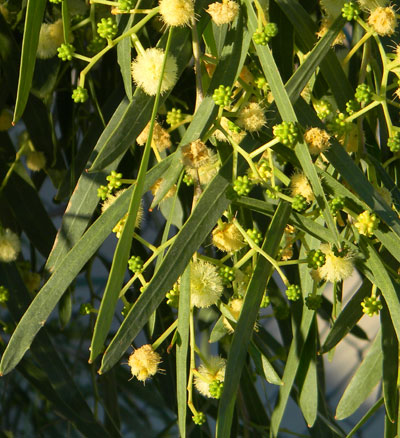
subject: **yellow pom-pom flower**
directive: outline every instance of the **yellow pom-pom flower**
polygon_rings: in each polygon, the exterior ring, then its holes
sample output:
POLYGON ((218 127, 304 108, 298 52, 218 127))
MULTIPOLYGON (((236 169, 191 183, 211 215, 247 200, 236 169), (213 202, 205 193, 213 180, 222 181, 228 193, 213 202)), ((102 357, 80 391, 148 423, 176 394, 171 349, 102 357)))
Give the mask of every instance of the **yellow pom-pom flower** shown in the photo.
POLYGON ((245 246, 245 242, 241 234, 234 224, 230 223, 225 223, 222 225, 220 225, 215 228, 212 233, 212 241, 215 246, 222 251, 227 252, 234 252, 239 250, 245 246))
POLYGON ((376 31, 378 35, 383 36, 391 36, 395 32, 397 24, 396 13, 392 7, 378 7, 372 11, 368 19, 368 24, 376 31))
POLYGON ((208 361, 207 365, 203 364, 200 365, 194 378, 194 385, 198 392, 207 397, 212 398, 209 388, 210 383, 216 380, 223 382, 225 377, 226 364, 226 360, 218 356, 212 356, 208 361))
MULTIPOLYGON (((171 147, 172 143, 170 138, 170 134, 157 122, 155 122, 153 130, 153 135, 152 140, 156 146, 159 152, 161 152, 171 147)), ((136 139, 136 142, 141 146, 145 145, 149 134, 150 128, 150 121, 136 139)))
POLYGON ((304 138, 309 148, 310 154, 317 155, 327 150, 330 146, 330 135, 323 129, 315 127, 307 130, 304 135, 304 138))
POLYGON ((245 130, 249 132, 256 132, 260 130, 266 123, 266 119, 262 108, 259 104, 255 102, 251 102, 244 106, 239 112, 237 122, 238 126, 245 130))
POLYGON ((13 232, 10 229, 0 230, 0 262, 8 263, 16 260, 21 249, 21 245, 19 237, 13 232))
POLYGON ((361 235, 368 237, 372 237, 379 224, 379 219, 377 218, 375 213, 371 213, 371 212, 367 210, 362 213, 358 215, 357 220, 355 226, 361 235))
MULTIPOLYGON (((137 86, 143 89, 145 93, 151 96, 156 95, 161 76, 162 68, 165 56, 165 52, 161 49, 155 48, 150 48, 139 54, 133 62, 131 67, 132 77, 137 86)), ((161 93, 164 93, 172 88, 175 84, 177 77, 177 65, 175 57, 168 54, 167 58, 161 86, 161 93)))
POLYGON ((215 266, 205 261, 199 259, 191 264, 191 279, 190 283, 191 287, 191 305, 201 308, 206 308, 216 303, 219 299, 223 291, 223 287, 222 280, 215 266))
POLYGON ((37 57, 43 59, 51 58, 57 54, 57 48, 64 42, 63 25, 61 18, 55 22, 50 24, 44 23, 41 26, 37 51, 37 57))
POLYGON ((291 190, 291 194, 294 198, 297 195, 301 195, 309 202, 313 202, 315 198, 312 188, 306 176, 300 172, 296 172, 292 177, 290 186, 291 190))
POLYGON ((133 352, 130 356, 128 362, 129 367, 130 365, 132 376, 137 378, 140 381, 144 382, 151 377, 157 373, 161 358, 159 354, 155 352, 150 344, 146 344, 141 347, 133 352))
POLYGON ((320 248, 322 252, 326 255, 326 260, 324 265, 317 270, 319 277, 327 281, 332 282, 338 282, 344 280, 348 278, 353 274, 354 268, 354 264, 353 262, 354 258, 352 254, 348 252, 342 256, 340 255, 336 255, 332 248, 327 244, 322 244, 320 248))
POLYGON ((164 22, 170 26, 182 26, 189 25, 192 19, 194 19, 194 4, 192 0, 160 0, 159 4, 160 8, 160 13, 164 22))
POLYGON ((208 9, 206 11, 211 17, 214 23, 218 26, 225 24, 228 24, 234 21, 234 20, 238 14, 240 8, 239 4, 234 1, 228 0, 223 0, 223 3, 217 2, 213 3, 209 5, 208 9))

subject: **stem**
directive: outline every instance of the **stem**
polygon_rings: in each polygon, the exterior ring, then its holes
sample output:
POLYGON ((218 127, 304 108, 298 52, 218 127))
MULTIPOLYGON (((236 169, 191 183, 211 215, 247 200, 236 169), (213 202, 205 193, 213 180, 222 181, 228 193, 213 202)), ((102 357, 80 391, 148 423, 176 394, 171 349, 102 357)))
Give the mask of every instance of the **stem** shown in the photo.
POLYGON ((195 19, 193 18, 191 23, 192 41, 192 49, 194 61, 194 66, 196 82, 196 97, 195 112, 196 112, 202 101, 204 97, 202 84, 201 73, 201 62, 200 64, 201 53, 199 39, 195 19))
POLYGON ((153 350, 155 351, 164 341, 176 328, 178 324, 178 319, 174 321, 164 332, 152 345, 153 350))
POLYGON ((351 58, 357 51, 373 34, 372 32, 367 32, 353 47, 346 56, 342 62, 342 66, 344 67, 350 60, 351 58))
POLYGON ((376 96, 378 99, 372 102, 360 110, 349 116, 344 120, 347 122, 351 122, 364 114, 373 108, 381 104, 382 102, 381 98, 377 96, 376 96))
POLYGON ((193 311, 193 307, 191 307, 190 312, 189 320, 190 340, 190 369, 189 373, 187 389, 188 393, 188 406, 195 416, 197 412, 193 404, 193 371, 195 368, 195 335, 194 328, 193 311))
POLYGON ((235 225, 249 245, 249 246, 265 258, 276 270, 280 276, 285 285, 289 287, 290 283, 279 266, 277 261, 274 259, 259 247, 249 236, 241 226, 238 222, 237 219, 233 219, 232 223, 235 225))
POLYGON ((93 66, 102 58, 102 56, 110 50, 123 39, 135 33, 139 30, 150 20, 159 12, 159 7, 151 9, 151 12, 134 26, 126 32, 122 34, 122 35, 111 41, 109 43, 106 47, 97 54, 91 58, 91 60, 87 66, 82 70, 80 74, 79 85, 84 87, 85 79, 86 74, 90 71, 93 66))
POLYGON ((278 138, 276 137, 258 148, 254 151, 249 154, 250 157, 253 158, 262 153, 268 149, 272 147, 280 142, 278 138))

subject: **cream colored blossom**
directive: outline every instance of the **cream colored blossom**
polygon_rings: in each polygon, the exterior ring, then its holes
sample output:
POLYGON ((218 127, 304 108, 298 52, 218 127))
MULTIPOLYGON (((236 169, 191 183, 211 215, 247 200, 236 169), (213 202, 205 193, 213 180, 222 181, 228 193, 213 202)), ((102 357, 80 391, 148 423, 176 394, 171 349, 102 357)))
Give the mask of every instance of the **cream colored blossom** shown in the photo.
POLYGON ((210 4, 206 12, 211 15, 213 22, 218 26, 229 23, 233 22, 238 14, 240 8, 239 4, 234 1, 228 0, 223 0, 222 3, 217 2, 210 4))
POLYGON ((381 36, 391 36, 395 32, 397 24, 397 20, 395 10, 391 7, 378 7, 372 11, 368 19, 368 24, 381 36))
MULTIPOLYGON (((235 143, 240 144, 240 143, 246 135, 246 133, 242 131, 238 133, 230 130, 229 127, 229 121, 226 117, 222 117, 220 121, 221 126, 229 135, 233 140, 235 143)), ((225 142, 229 142, 229 141, 222 131, 218 130, 217 129, 214 133, 215 138, 220 141, 225 142)))
MULTIPOLYGON (((160 178, 151 186, 150 190, 154 197, 155 196, 156 196, 159 190, 161 189, 163 181, 165 181, 161 178, 160 178)), ((168 191, 164 196, 163 200, 174 196, 176 192, 177 188, 175 184, 168 190, 168 191)))
POLYGON ((307 130, 304 135, 304 138, 309 148, 310 154, 317 155, 327 150, 330 146, 330 135, 323 129, 318 128, 314 127, 307 130))
POLYGON ((237 122, 238 126, 245 130, 249 132, 256 132, 260 130, 266 124, 266 120, 264 112, 262 108, 259 104, 255 102, 251 102, 244 106, 239 112, 237 122))
POLYGON ((215 266, 208 262, 199 259, 191 263, 191 273, 190 277, 191 293, 191 304, 196 307, 203 308, 209 307, 217 302, 222 294, 223 288, 222 280, 215 266))
POLYGON ((213 230, 212 235, 212 241, 215 246, 222 251, 227 252, 234 252, 239 250, 245 246, 246 244, 240 232, 233 223, 224 223, 223 225, 219 225, 213 230))
POLYGON ((309 202, 313 202, 315 198, 312 188, 307 178, 304 174, 305 173, 297 172, 292 176, 290 186, 291 190, 291 194, 293 197, 300 194, 309 202))
POLYGON ((37 57, 42 59, 51 58, 57 54, 57 49, 60 45, 64 43, 63 24, 61 18, 55 22, 50 24, 44 23, 41 26, 37 51, 37 57))
POLYGON ((353 274, 354 268, 354 258, 351 253, 347 253, 342 257, 336 254, 328 244, 322 244, 320 248, 322 252, 326 255, 326 260, 324 265, 317 270, 320 277, 327 281, 332 282, 336 282, 344 280, 348 278, 353 274))
MULTIPOLYGON (((235 321, 238 321, 243 305, 244 301, 240 298, 236 298, 231 300, 230 300, 228 304, 228 308, 235 321)), ((233 333, 234 330, 229 320, 225 317, 223 319, 223 323, 226 329, 227 329, 229 333, 233 333)))
POLYGON ((207 365, 201 364, 198 369, 198 375, 196 374, 194 378, 194 384, 197 390, 203 395, 207 397, 212 398, 209 388, 210 383, 216 380, 223 382, 225 377, 226 364, 226 360, 218 356, 213 356, 209 358, 207 365))
POLYGON ((210 158, 213 154, 212 150, 205 145, 205 144, 199 139, 193 142, 188 145, 182 147, 182 155, 183 159, 182 160, 184 165, 195 168, 198 168, 208 163, 210 158))
MULTIPOLYGON (((155 48, 150 48, 139 54, 136 59, 132 63, 132 77, 135 83, 147 94, 152 96, 156 95, 161 76, 162 68, 165 56, 165 52, 161 49, 155 48)), ((166 62, 161 88, 161 93, 164 93, 172 88, 175 84, 177 77, 177 65, 175 57, 171 55, 168 55, 166 62)))
POLYGON ((21 244, 18 235, 13 232, 9 229, 4 229, 0 231, 0 262, 8 263, 16 260, 21 249, 21 244))
POLYGON ((194 4, 192 0, 160 0, 159 4, 160 8, 160 13, 164 22, 168 25, 173 26, 182 26, 189 25, 194 17, 194 4))
MULTIPOLYGON (((152 141, 156 146, 159 152, 161 152, 171 147, 172 143, 170 138, 170 134, 157 122, 155 122, 153 130, 153 134, 152 141)), ((150 121, 136 139, 136 142, 141 146, 145 145, 149 134, 150 128, 150 121)))
POLYGON ((146 344, 141 347, 133 352, 130 356, 128 362, 129 367, 130 365, 132 376, 137 378, 140 381, 144 382, 151 377, 157 373, 161 358, 159 354, 155 352, 150 344, 146 344))

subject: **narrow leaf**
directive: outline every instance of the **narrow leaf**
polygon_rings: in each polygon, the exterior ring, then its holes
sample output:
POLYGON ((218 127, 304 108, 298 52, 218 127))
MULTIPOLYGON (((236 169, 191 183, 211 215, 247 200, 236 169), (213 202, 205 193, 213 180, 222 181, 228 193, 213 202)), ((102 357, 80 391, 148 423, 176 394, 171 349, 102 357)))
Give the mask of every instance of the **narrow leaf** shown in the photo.
POLYGON ((360 406, 367 398, 373 389, 378 383, 382 376, 382 370, 381 363, 382 359, 381 340, 381 333, 380 330, 369 350, 368 353, 355 373, 340 400, 336 410, 336 419, 341 420, 348 417, 357 410, 360 406))
POLYGON ((28 0, 27 4, 25 22, 22 46, 22 51, 19 76, 17 98, 15 106, 13 121, 15 123, 19 120, 23 113, 28 99, 33 77, 40 31, 46 4, 46 0, 28 0))

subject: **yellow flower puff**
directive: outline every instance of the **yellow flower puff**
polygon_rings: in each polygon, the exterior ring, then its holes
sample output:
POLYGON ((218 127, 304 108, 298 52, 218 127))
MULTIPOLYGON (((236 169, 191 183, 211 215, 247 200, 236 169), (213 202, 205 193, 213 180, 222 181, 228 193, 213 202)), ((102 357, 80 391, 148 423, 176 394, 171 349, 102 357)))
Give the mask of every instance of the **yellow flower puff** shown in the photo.
POLYGON ((344 280, 348 278, 353 274, 354 268, 354 264, 353 262, 354 258, 351 253, 347 253, 342 257, 335 254, 330 245, 326 244, 322 244, 320 248, 322 252, 326 255, 326 261, 324 265, 318 269, 318 273, 320 277, 327 281, 332 282, 338 282, 344 280))
POLYGON ((304 174, 305 173, 297 172, 292 176, 290 185, 291 191, 291 195, 294 197, 299 194, 303 196, 308 202, 313 202, 315 198, 312 188, 307 178, 304 174))
POLYGON ((212 239, 213 245, 222 251, 227 252, 232 252, 237 251, 244 247, 246 244, 241 234, 234 224, 230 223, 225 223, 221 226, 217 226, 213 231, 212 234, 212 239))
POLYGON ((205 261, 199 259, 191 263, 191 277, 190 281, 191 291, 191 305, 200 308, 206 308, 217 303, 223 291, 223 287, 222 280, 215 266, 205 261))
POLYGON ((146 344, 141 347, 133 352, 130 356, 128 360, 128 364, 130 367, 132 376, 137 378, 140 381, 144 382, 151 377, 157 373, 161 358, 159 354, 155 352, 150 344, 146 344))
POLYGON ((16 260, 18 255, 21 250, 21 245, 20 240, 17 234, 13 232, 9 229, 4 229, 0 231, 0 262, 8 263, 16 260))
POLYGON ((213 22, 218 26, 229 23, 233 22, 238 14, 240 8, 239 4, 234 1, 228 0, 223 0, 222 3, 217 2, 210 4, 206 12, 211 15, 213 22))
POLYGON ((304 135, 305 142, 306 142, 309 148, 310 154, 317 155, 327 150, 330 146, 330 135, 323 129, 318 128, 314 127, 307 130, 304 135))
POLYGON ((55 22, 50 24, 44 23, 41 26, 37 51, 37 57, 43 59, 51 58, 57 54, 57 49, 60 45, 64 43, 63 24, 61 18, 55 22))
POLYGON ((207 365, 201 364, 198 369, 198 375, 196 374, 194 378, 194 384, 196 389, 203 395, 207 397, 212 398, 209 388, 210 383, 216 380, 222 382, 224 381, 226 366, 226 360, 218 356, 213 356, 209 358, 207 365))
MULTIPOLYGON (((143 89, 145 93, 151 96, 156 95, 161 75, 165 54, 165 53, 162 49, 154 48, 150 48, 139 54, 133 62, 131 67, 132 77, 137 86, 143 89)), ((161 94, 162 94, 171 89, 175 84, 177 77, 177 65, 175 57, 171 55, 168 55, 163 76, 161 88, 161 94)))
POLYGON ((194 4, 192 0, 160 0, 159 4, 160 8, 160 13, 164 22, 168 25, 173 26, 182 26, 189 25, 194 17, 194 4))
POLYGON ((262 108, 259 104, 255 102, 251 102, 244 106, 239 112, 237 122, 238 126, 245 130, 249 132, 256 132, 260 130, 266 124, 266 120, 264 112, 262 108))
MULTIPOLYGON (((155 122, 153 130, 153 134, 152 141, 156 146, 159 152, 161 152, 171 147, 172 143, 170 138, 170 134, 157 122, 155 122)), ((149 133, 150 129, 150 121, 136 139, 137 145, 144 146, 148 138, 149 133)))
POLYGON ((372 11, 368 19, 368 24, 381 36, 391 36, 395 32, 397 24, 396 13, 392 7, 378 7, 372 11))
POLYGON ((205 145, 199 138, 198 140, 192 142, 188 145, 182 147, 182 156, 183 156, 182 160, 184 165, 194 168, 198 168, 208 163, 213 154, 212 150, 205 145))

